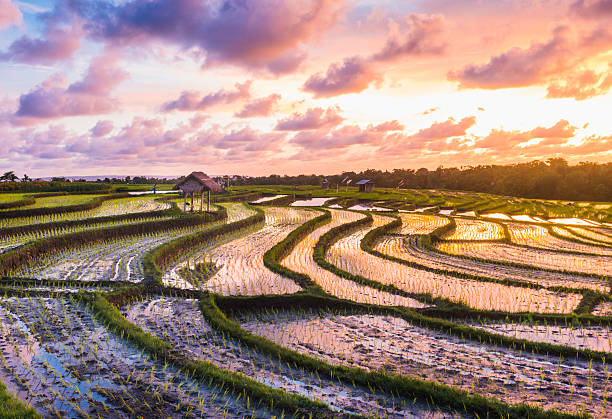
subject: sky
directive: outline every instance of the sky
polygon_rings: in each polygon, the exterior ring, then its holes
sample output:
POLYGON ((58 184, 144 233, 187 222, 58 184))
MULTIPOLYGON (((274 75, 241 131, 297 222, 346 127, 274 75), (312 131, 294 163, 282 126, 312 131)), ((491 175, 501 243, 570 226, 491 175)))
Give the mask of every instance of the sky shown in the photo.
POLYGON ((612 162, 612 0, 37 0, 0 0, 0 172, 13 170, 20 176, 65 176, 119 174, 181 175, 197 169, 212 175, 326 174, 374 169, 455 167, 515 163, 561 157, 571 162, 612 162))

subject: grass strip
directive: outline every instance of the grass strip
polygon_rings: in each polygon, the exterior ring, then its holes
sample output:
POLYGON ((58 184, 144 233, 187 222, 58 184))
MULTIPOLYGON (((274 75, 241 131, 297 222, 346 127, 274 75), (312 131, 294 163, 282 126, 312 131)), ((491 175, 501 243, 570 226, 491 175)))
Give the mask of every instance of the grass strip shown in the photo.
POLYGON ((200 225, 222 219, 227 217, 227 213, 223 211, 192 215, 187 215, 168 220, 147 222, 80 232, 33 241, 14 250, 0 254, 0 276, 9 276, 19 268, 49 253, 102 241, 110 240, 128 236, 139 235, 185 227, 200 225))
POLYGON ((331 221, 331 213, 326 210, 316 210, 323 213, 322 214, 308 221, 287 235, 287 237, 266 252, 263 258, 264 264, 267 268, 276 273, 291 279, 304 289, 313 292, 322 292, 321 288, 306 274, 296 272, 282 265, 280 262, 291 253, 297 244, 309 234, 315 230, 331 221))
MULTIPOLYGON (((513 279, 499 279, 485 276, 426 266, 413 261, 409 261, 379 252, 373 248, 381 237, 389 234, 394 230, 400 227, 402 222, 398 216, 394 215, 387 215, 396 219, 392 222, 372 230, 366 234, 360 244, 362 250, 380 258, 421 270, 443 275, 483 282, 497 283, 502 285, 534 289, 546 289, 561 292, 579 293, 584 296, 592 294, 601 294, 586 288, 556 287, 546 287, 539 284, 513 279)), ((414 245, 416 246, 424 240, 428 240, 427 235, 410 236, 409 239, 416 241, 414 245)))
MULTIPOLYGON (((489 263, 537 271, 541 271, 555 273, 560 273, 590 278, 600 279, 609 283, 612 279, 612 276, 607 276, 585 273, 586 272, 571 271, 563 269, 559 270, 551 269, 525 264, 508 261, 498 260, 493 260, 460 254, 451 254, 438 249, 435 244, 443 241, 434 236, 433 233, 428 236, 424 236, 424 238, 421 242, 422 246, 427 250, 440 254, 446 257, 455 257, 478 262, 489 263)), ((535 249, 538 250, 547 250, 545 249, 535 249)))
POLYGON ((96 197, 89 202, 83 204, 54 207, 47 207, 18 210, 9 210, 0 212, 0 219, 7 219, 59 214, 91 210, 101 206, 104 201, 132 197, 127 193, 119 193, 117 194, 112 194, 105 196, 96 197))
POLYGON ((150 334, 146 333, 139 327, 131 323, 121 314, 117 308, 102 296, 98 294, 91 299, 90 305, 95 314, 115 333, 130 341, 157 359, 168 362, 184 370, 186 374, 203 382, 213 382, 237 394, 248 395, 251 399, 259 401, 274 409, 291 412, 300 415, 307 415, 315 412, 324 416, 331 416, 332 413, 325 404, 264 385, 241 374, 221 369, 212 363, 200 360, 190 360, 166 342, 150 334))
POLYGON ((232 223, 222 224, 203 231, 184 236, 165 243, 153 249, 145 254, 143 258, 143 264, 145 279, 151 281, 161 284, 162 275, 165 269, 187 252, 191 251, 194 247, 198 247, 240 230, 265 222, 264 210, 242 203, 257 213, 254 215, 232 223))
POLYGON ((4 419, 33 418, 42 418, 32 407, 28 406, 23 403, 10 393, 8 391, 6 387, 2 381, 0 381, 0 418, 4 419))
POLYGON ((24 197, 22 199, 10 202, 0 203, 0 210, 10 209, 15 208, 17 208, 25 206, 32 205, 35 203, 35 199, 30 197, 24 197))
MULTIPOLYGON (((308 370, 346 382, 394 393, 407 398, 415 398, 449 408, 484 417, 523 418, 566 418, 585 417, 560 412, 553 410, 545 411, 539 408, 522 404, 512 406, 495 399, 470 394, 465 391, 419 379, 376 371, 368 372, 362 369, 343 366, 333 366, 321 360, 307 356, 281 346, 269 340, 246 331, 226 316, 215 303, 215 296, 200 299, 200 308, 205 318, 212 327, 238 340, 243 344, 268 354, 287 363, 292 363, 308 370)), ((312 295, 295 295, 291 296, 274 296, 266 298, 265 304, 274 299, 286 301, 290 307, 295 307, 295 303, 301 299, 310 303, 314 300, 324 298, 333 303, 333 307, 337 309, 339 300, 331 298, 312 295)), ((343 301, 344 306, 364 307, 362 305, 343 301)))
POLYGON ((136 213, 132 213, 110 216, 85 218, 80 220, 73 220, 34 224, 12 227, 0 229, 0 238, 17 236, 41 231, 70 229, 71 228, 83 226, 93 226, 100 224, 127 221, 137 221, 142 219, 157 218, 179 215, 183 213, 177 209, 175 202, 168 202, 173 208, 167 209, 136 213))

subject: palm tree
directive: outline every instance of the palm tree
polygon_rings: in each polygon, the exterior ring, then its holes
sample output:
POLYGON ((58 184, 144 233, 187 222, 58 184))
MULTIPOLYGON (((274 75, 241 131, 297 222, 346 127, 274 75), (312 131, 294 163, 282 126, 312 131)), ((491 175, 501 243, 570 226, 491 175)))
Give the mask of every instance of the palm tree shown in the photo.
POLYGON ((23 182, 27 182, 33 180, 26 174, 24 174, 21 180, 23 182))
POLYGON ((15 175, 14 171, 7 171, 9 172, 5 172, 0 178, 0 181, 14 181, 18 179, 19 178, 15 175))

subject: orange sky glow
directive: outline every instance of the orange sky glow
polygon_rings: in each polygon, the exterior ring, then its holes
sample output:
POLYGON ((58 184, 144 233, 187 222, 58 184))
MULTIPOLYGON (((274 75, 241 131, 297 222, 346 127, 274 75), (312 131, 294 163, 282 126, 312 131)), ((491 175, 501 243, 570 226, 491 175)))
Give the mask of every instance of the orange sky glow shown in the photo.
POLYGON ((0 167, 33 176, 121 174, 175 175, 198 169, 211 174, 265 175, 269 174, 332 173, 350 170, 505 164, 562 156, 573 164, 582 161, 611 162, 612 152, 612 0, 398 0, 394 1, 288 0, 139 0, 121 1, 99 0, 0 0, 0 167))

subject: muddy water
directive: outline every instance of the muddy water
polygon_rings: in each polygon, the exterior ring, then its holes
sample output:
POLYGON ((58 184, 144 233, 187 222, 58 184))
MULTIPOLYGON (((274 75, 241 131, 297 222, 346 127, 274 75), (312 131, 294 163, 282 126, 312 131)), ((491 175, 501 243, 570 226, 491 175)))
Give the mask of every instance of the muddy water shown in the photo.
POLYGON ((108 417, 170 417, 174 418, 193 417, 241 417, 253 414, 257 417, 269 417, 273 412, 244 403, 222 389, 211 387, 187 378, 174 368, 153 360, 136 348, 110 332, 94 318, 85 306, 65 299, 9 298, 0 300, 0 344, 1 354, 0 377, 19 398, 31 405, 44 416, 79 417, 95 416, 108 417))
MULTIPOLYGON (((573 241, 561 239, 550 234, 547 228, 541 226, 516 223, 507 223, 508 229, 512 242, 533 247, 551 250, 559 250, 579 252, 609 256, 612 256, 612 248, 607 248, 577 243, 573 241)), ((558 233, 564 229, 553 227, 553 230, 558 233)), ((567 236, 577 241, 579 238, 571 235, 571 233, 567 236)))
POLYGON ((428 234, 440 227, 449 223, 447 218, 430 215, 419 214, 400 212, 398 214, 402 221, 402 225, 398 231, 398 234, 407 235, 428 234))
POLYGON ((142 197, 140 198, 127 198, 114 200, 104 201, 100 207, 91 210, 68 213, 60 213, 42 216, 17 218, 11 219, 0 219, 0 228, 3 228, 34 224, 74 220, 119 215, 130 213, 139 213, 165 209, 169 209, 171 205, 166 202, 155 201, 156 197, 142 197))
POLYGON ((467 321, 469 322, 461 322, 466 325, 493 333, 534 342, 542 342, 557 345, 568 346, 579 349, 588 349, 593 351, 612 352, 612 335, 609 327, 601 326, 561 325, 532 324, 491 321, 467 321))
POLYGON ((392 285, 408 292, 429 294, 435 297, 441 297, 465 304, 476 309, 515 312, 539 312, 569 313, 576 307, 582 297, 578 294, 567 294, 519 287, 515 287, 440 274, 416 268, 375 256, 361 249, 360 243, 369 231, 392 221, 390 218, 373 214, 374 222, 372 226, 361 228, 341 239, 330 248, 326 256, 327 260, 339 268, 356 275, 360 275, 387 285, 392 285))
POLYGON ((456 226, 455 230, 443 238, 450 240, 498 240, 504 238, 504 232, 502 226, 496 223, 486 221, 457 218, 455 220, 456 226))
POLYGON ((169 270, 164 277, 164 282, 183 288, 208 290, 219 294, 229 295, 289 294, 297 292, 302 289, 291 280, 267 269, 264 264, 263 259, 265 253, 301 225, 320 214, 314 211, 305 209, 279 207, 265 207, 265 225, 261 228, 236 237, 232 240, 210 244, 192 252, 169 270), (193 268, 198 263, 207 263, 215 265, 218 269, 214 275, 205 282, 195 283, 183 277, 179 271, 188 266, 193 268))
POLYGON ((133 220, 126 220, 115 222, 94 224, 83 226, 75 226, 67 228, 40 231, 8 237, 0 237, 0 253, 8 251, 21 246, 31 241, 84 231, 103 228, 147 222, 156 221, 163 221, 173 218, 168 216, 169 217, 160 217, 142 218, 135 221, 133 220))
POLYGON ((371 287, 363 286, 334 274, 320 267, 313 259, 314 248, 321 236, 333 228, 364 218, 362 214, 348 211, 330 210, 332 217, 331 222, 316 229, 299 242, 288 256, 281 261, 282 265, 294 271, 307 275, 326 292, 336 297, 362 303, 383 305, 402 306, 419 308, 425 306, 420 301, 377 290, 371 287))
MULTIPOLYGON (((144 277, 142 259, 148 251, 164 243, 182 236, 209 229, 226 221, 222 221, 203 225, 177 229, 136 236, 132 236, 101 243, 97 243, 52 254, 37 260, 33 266, 27 266, 14 273, 15 276, 61 280, 70 280, 91 281, 95 280, 140 282, 144 277)), ((233 212, 243 215, 243 204, 235 204, 228 207, 228 216, 233 216, 233 212)))
POLYGON ((385 371, 425 379, 452 386, 477 394, 495 397, 509 403, 527 402, 547 409, 556 408, 565 411, 573 411, 584 409, 598 417, 612 417, 612 411, 606 410, 612 400, 609 394, 608 381, 610 374, 608 367, 595 360, 590 364, 584 361, 531 354, 464 339, 419 327, 397 318, 382 316, 349 314, 307 313, 294 311, 243 319, 242 326, 247 330, 272 340, 277 343, 302 353, 323 359, 331 363, 385 371))
POLYGON ((498 264, 491 262, 474 261, 446 254, 442 254, 425 249, 420 243, 421 237, 403 237, 391 236, 382 238, 375 247, 378 252, 436 269, 442 269, 499 279, 519 280, 542 285, 546 287, 559 286, 573 288, 587 288, 604 292, 608 292, 609 288, 608 282, 601 279, 585 277, 584 276, 536 270, 498 264))
POLYGON ((612 316, 612 302, 602 302, 593 310, 592 314, 600 316, 612 316))
POLYGON ((612 270, 612 257, 605 256, 582 255, 561 253, 549 250, 528 248, 499 243, 489 243, 469 242, 461 243, 441 242, 435 246, 442 252, 454 255, 462 255, 495 261, 518 263, 540 268, 562 271, 580 272, 601 275, 609 275, 612 270))
POLYGON ((378 392, 329 379, 284 363, 241 345, 237 342, 211 329, 203 318, 196 300, 165 298, 157 298, 134 304, 124 310, 126 317, 146 331, 163 339, 190 356, 211 362, 222 368, 241 373, 255 380, 267 385, 324 402, 334 409, 346 413, 356 413, 382 417, 435 418, 460 416, 424 405, 378 392))

